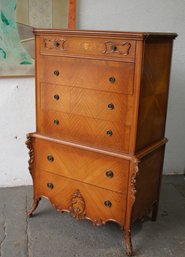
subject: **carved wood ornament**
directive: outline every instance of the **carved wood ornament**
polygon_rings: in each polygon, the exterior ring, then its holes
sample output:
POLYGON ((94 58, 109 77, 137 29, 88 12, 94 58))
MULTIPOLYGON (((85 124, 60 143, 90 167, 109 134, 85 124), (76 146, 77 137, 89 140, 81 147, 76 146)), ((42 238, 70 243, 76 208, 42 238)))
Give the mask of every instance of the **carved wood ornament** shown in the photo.
POLYGON ((69 208, 71 215, 77 219, 77 220, 84 219, 86 214, 85 209, 86 206, 85 201, 83 197, 80 192, 81 191, 77 189, 73 194, 71 198, 71 200, 69 208))
POLYGON ((60 50, 64 50, 65 39, 61 38, 44 38, 43 42, 44 48, 49 49, 60 50))
POLYGON ((28 168, 31 174, 32 172, 32 171, 34 160, 34 152, 32 144, 32 140, 30 136, 27 136, 27 139, 25 143, 28 149, 29 149, 29 154, 28 152, 30 159, 29 157, 28 164, 28 168))
POLYGON ((105 41, 105 50, 102 52, 106 54, 115 53, 126 56, 130 54, 129 53, 131 48, 131 43, 127 42, 121 42, 117 43, 116 41, 116 43, 111 41, 107 41, 106 43, 105 41))
POLYGON ((132 201, 131 205, 132 207, 134 203, 136 198, 136 179, 139 172, 139 168, 138 165, 140 161, 138 159, 134 159, 133 162, 133 169, 131 177, 131 203, 132 201))

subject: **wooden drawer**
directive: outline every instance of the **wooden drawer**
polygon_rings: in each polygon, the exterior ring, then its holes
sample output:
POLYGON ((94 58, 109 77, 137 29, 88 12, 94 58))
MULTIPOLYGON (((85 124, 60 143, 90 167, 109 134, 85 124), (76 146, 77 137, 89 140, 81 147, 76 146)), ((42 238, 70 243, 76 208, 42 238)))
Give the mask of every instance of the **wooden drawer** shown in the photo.
POLYGON ((41 67, 38 72, 39 81, 67 86, 95 89, 100 90, 128 94, 133 94, 134 63, 130 63, 96 60, 80 59, 59 57, 47 56, 42 56, 38 62, 38 67, 41 67))
POLYGON ((42 111, 38 119, 38 126, 37 128, 39 132, 49 136, 55 137, 60 139, 76 141, 82 144, 89 145, 106 149, 113 150, 128 152, 129 150, 130 130, 130 126, 125 126, 123 122, 115 122, 100 120, 78 115, 59 112, 55 112, 51 111, 44 112, 42 111))
POLYGON ((106 120, 115 121, 123 121, 127 125, 131 125, 133 99, 133 97, 121 94, 118 94, 110 92, 105 92, 93 90, 78 88, 62 86, 54 85, 56 84, 41 83, 41 109, 45 111, 49 111, 50 110, 55 111, 59 111, 76 114, 89 117, 106 120))
POLYGON ((43 196, 47 197, 56 208, 61 211, 63 210, 71 212, 72 215, 79 219, 86 218, 90 219, 97 224, 100 224, 109 220, 114 220, 123 225, 125 219, 126 199, 126 195, 99 188, 97 187, 66 178, 40 170, 36 170, 36 178, 38 178, 34 180, 34 189, 35 193, 38 197, 43 196))
POLYGON ((37 139, 34 146, 35 158, 35 163, 36 169, 40 169, 77 180, 81 181, 114 191, 121 192, 126 194, 127 190, 127 184, 129 168, 129 161, 113 157, 108 156, 101 154, 76 148, 63 145, 58 143, 37 139))
POLYGON ((71 88, 73 87, 61 86, 54 84, 45 83, 41 83, 40 86, 40 93, 39 91, 40 97, 37 98, 39 98, 41 102, 40 103, 41 110, 46 111, 50 111, 48 110, 55 111, 59 111, 66 112, 70 113, 71 109, 71 88))
POLYGON ((41 54, 48 54, 66 56, 66 55, 71 56, 79 56, 99 58, 104 58, 108 59, 115 58, 129 60, 135 60, 135 45, 136 45, 134 40, 114 39, 105 38, 101 39, 96 38, 78 37, 79 38, 73 37, 64 37, 60 35, 49 36, 45 35, 47 36, 40 37, 40 50, 41 54))

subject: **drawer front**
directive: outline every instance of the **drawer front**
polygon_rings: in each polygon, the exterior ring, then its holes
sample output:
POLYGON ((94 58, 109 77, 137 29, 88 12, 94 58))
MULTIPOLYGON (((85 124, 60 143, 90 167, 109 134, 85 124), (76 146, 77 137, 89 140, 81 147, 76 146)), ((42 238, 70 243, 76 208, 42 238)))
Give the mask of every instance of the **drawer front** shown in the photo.
POLYGON ((38 67, 41 67, 38 72, 39 81, 67 86, 95 89, 104 91, 108 91, 121 93, 128 94, 133 94, 134 63, 117 62, 97 60, 91 60, 70 58, 66 58, 47 56, 42 56, 38 62, 38 67))
POLYGON ((61 211, 63 210, 68 211, 74 216, 78 219, 88 218, 97 224, 101 224, 103 220, 104 222, 110 220, 114 220, 121 224, 124 224, 126 204, 126 196, 118 193, 103 189, 90 185, 73 180, 68 179, 60 176, 45 172, 41 170, 37 170, 36 180, 34 181, 35 193, 38 196, 43 196, 47 197, 56 208, 61 211))
POLYGON ((38 119, 38 131, 46 135, 55 137, 60 139, 76 141, 82 144, 113 150, 128 152, 129 150, 130 130, 130 126, 124 126, 124 122, 113 122, 90 118, 78 115, 59 112, 47 111, 49 112, 40 112, 40 115, 38 119))
POLYGON ((122 94, 118 94, 109 92, 96 91, 87 89, 78 88, 62 86, 54 85, 56 84, 41 83, 41 109, 47 111, 60 111, 94 118, 113 121, 123 121, 127 125, 131 125, 132 109, 132 96, 127 96, 122 94))
POLYGON ((41 83, 40 86, 40 98, 39 96, 41 103, 41 109, 46 111, 50 110, 55 111, 70 112, 71 107, 70 106, 71 104, 70 87, 62 86, 54 85, 56 84, 41 83))
POLYGON ((95 38, 97 39, 82 37, 84 38, 68 37, 63 37, 59 35, 57 36, 48 36, 40 37, 40 50, 41 54, 49 54, 65 56, 82 56, 86 57, 109 58, 113 58, 134 60, 135 56, 135 45, 136 47, 135 41, 129 40, 119 39, 121 40, 113 39, 106 38, 102 39, 95 38))
POLYGON ((35 164, 37 169, 40 169, 66 177, 85 182, 100 187, 119 192, 126 194, 127 190, 127 185, 129 166, 129 161, 92 152, 56 143, 38 139, 35 143, 35 164))

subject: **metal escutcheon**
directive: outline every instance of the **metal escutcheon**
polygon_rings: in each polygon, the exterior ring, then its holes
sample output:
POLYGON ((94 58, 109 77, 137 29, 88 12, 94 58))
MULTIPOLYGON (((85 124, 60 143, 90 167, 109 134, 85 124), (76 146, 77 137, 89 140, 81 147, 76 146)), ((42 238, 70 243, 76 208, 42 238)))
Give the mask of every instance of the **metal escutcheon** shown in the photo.
POLYGON ((54 45, 55 47, 59 47, 60 45, 61 44, 57 41, 54 41, 54 45))
POLYGON ((114 104, 110 103, 108 105, 108 109, 113 110, 114 108, 114 104))
POLYGON ((113 52, 117 51, 117 46, 116 45, 112 45, 111 47, 112 51, 115 51, 113 52))
POLYGON ((109 136, 112 136, 113 134, 112 130, 109 130, 105 133, 109 136))
POLYGON ((112 203, 108 200, 107 199, 104 203, 104 205, 108 208, 110 208, 112 205, 112 203))
POLYGON ((55 100, 59 100, 60 98, 61 97, 57 94, 55 94, 54 97, 55 100))
POLYGON ((58 119, 54 119, 53 123, 56 125, 59 125, 59 120, 58 119))
POLYGON ((111 83, 115 83, 116 80, 115 77, 111 76, 113 77, 109 77, 109 82, 111 83))
POLYGON ((113 178, 114 174, 113 171, 109 170, 107 171, 106 172, 106 176, 109 178, 113 178))
POLYGON ((47 183, 47 186, 49 189, 53 189, 54 187, 55 186, 51 183, 47 183))
POLYGON ((60 74, 58 70, 54 70, 54 74, 55 76, 59 76, 59 74, 60 74))
POLYGON ((48 155, 47 158, 48 161, 53 162, 54 161, 54 157, 52 155, 48 155))

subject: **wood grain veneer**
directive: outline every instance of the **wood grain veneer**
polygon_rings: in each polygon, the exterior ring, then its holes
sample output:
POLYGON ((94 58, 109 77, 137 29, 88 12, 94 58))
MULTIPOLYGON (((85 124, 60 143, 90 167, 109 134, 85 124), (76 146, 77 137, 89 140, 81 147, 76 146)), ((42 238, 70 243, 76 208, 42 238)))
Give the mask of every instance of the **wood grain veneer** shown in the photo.
POLYGON ((37 61, 39 66, 43 67, 39 72, 41 82, 53 83, 59 85, 70 86, 80 88, 85 88, 96 89, 102 91, 107 91, 128 94, 133 94, 134 64, 132 63, 127 63, 107 61, 87 60, 75 58, 65 58, 50 56, 40 56, 37 61), (60 72, 58 76, 53 73, 56 71, 60 72), (114 78, 116 81, 110 81, 110 78, 114 78))
POLYGON ((40 87, 41 93, 41 109, 44 111, 58 111, 75 114, 87 117, 95 118, 105 120, 118 122, 122 122, 127 126, 131 125, 132 110, 133 102, 134 97, 123 94, 118 94, 110 92, 80 88, 59 85, 46 83, 41 83, 40 87))
POLYGON ((32 215, 42 197, 47 197, 58 210, 68 212, 77 219, 88 219, 97 225, 105 224, 109 220, 119 223, 125 233, 125 246, 127 255, 133 255, 131 236, 131 225, 136 220, 152 213, 152 220, 156 220, 160 191, 160 185, 166 140, 164 136, 168 97, 171 59, 173 40, 177 35, 173 33, 157 33, 94 31, 33 29, 36 36, 36 133, 29 133, 26 144, 29 150, 29 169, 33 178, 34 194, 33 206, 27 215, 32 215))
POLYGON ((78 149, 53 142, 52 143, 42 139, 35 139, 34 143, 35 149, 35 160, 36 168, 40 169, 56 174, 73 179, 77 180, 100 187, 119 192, 126 194, 127 192, 127 184, 129 169, 129 161, 124 159, 119 159, 114 157, 110 157, 90 151, 86 151, 78 148, 78 149), (52 162, 48 162, 47 156, 52 155, 54 159, 52 162), (112 172, 112 176, 109 176, 110 171, 112 172))
POLYGON ((116 221, 123 226, 125 218, 126 199, 126 195, 96 187, 88 184, 62 177, 58 175, 37 169, 37 173, 35 179, 35 189, 37 195, 34 197, 39 197, 43 196, 49 199, 55 206, 57 210, 61 211, 66 211, 70 212, 75 207, 71 206, 76 204, 79 209, 76 214, 76 212, 72 213, 75 217, 79 219, 84 218, 92 220, 95 225, 100 225, 110 220, 116 221), (80 191, 81 199, 76 200, 80 202, 73 201, 73 195, 76 191, 80 191), (111 207, 106 207, 105 204, 106 200, 111 202, 111 207), (48 188, 48 184, 53 185, 48 188), (60 197, 64 195, 66 197, 60 197))

